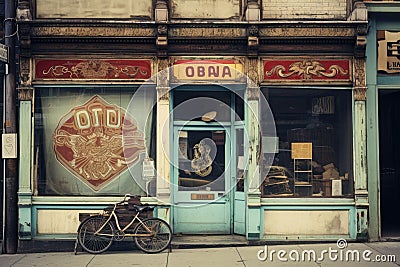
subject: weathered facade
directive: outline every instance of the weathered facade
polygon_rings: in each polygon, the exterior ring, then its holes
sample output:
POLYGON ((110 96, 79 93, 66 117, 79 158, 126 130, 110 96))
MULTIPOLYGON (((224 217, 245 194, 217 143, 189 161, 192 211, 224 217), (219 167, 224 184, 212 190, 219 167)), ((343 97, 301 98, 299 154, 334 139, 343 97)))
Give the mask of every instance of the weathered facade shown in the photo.
POLYGON ((400 26, 397 19, 397 15, 400 10, 400 1, 365 1, 368 9, 369 27, 367 38, 368 45, 367 50, 367 89, 368 155, 368 179, 370 210, 369 234, 371 240, 389 239, 398 238, 400 234, 398 222, 399 214, 393 210, 398 209, 400 184, 399 179, 398 146, 397 135, 398 111, 397 107, 400 86, 399 49, 400 26))
POLYGON ((19 199, 20 238, 27 244, 33 240, 74 238, 81 214, 93 213, 126 193, 141 194, 146 202, 158 205, 156 215, 169 221, 175 233, 206 234, 240 234, 251 240, 326 240, 366 238, 368 233, 368 193, 366 159, 366 95, 365 54, 367 31, 367 10, 362 1, 257 1, 251 0, 163 1, 76 1, 68 5, 56 1, 36 0, 33 6, 31 1, 19 0, 17 16, 20 34, 19 83, 18 87, 20 132, 19 199))

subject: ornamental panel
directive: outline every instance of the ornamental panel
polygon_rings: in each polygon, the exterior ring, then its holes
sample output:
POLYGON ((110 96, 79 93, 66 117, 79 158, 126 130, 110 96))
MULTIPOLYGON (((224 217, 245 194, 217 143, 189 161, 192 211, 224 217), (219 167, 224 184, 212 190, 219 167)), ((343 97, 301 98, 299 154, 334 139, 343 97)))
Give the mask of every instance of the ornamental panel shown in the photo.
POLYGON ((264 82, 279 82, 308 83, 328 82, 347 83, 351 82, 351 59, 335 59, 301 58, 287 58, 279 59, 273 58, 275 59, 264 59, 263 64, 263 74, 264 82))
POLYGON ((151 77, 151 60, 128 60, 118 59, 114 60, 102 59, 64 59, 60 60, 56 59, 36 59, 35 63, 34 80, 38 81, 39 80, 145 80, 151 77))

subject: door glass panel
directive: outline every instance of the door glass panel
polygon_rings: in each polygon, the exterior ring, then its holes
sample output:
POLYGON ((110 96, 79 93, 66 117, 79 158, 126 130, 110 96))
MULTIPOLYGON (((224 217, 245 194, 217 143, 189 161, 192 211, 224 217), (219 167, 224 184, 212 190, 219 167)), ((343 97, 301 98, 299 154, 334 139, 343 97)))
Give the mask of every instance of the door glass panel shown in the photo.
POLYGON ((236 173, 236 180, 237 178, 236 191, 239 192, 244 192, 244 173, 246 162, 244 152, 244 129, 237 129, 236 132, 236 166, 237 164, 236 173))
POLYGON ((179 171, 178 182, 178 187, 180 191, 224 191, 225 187, 225 176, 224 172, 225 168, 225 152, 226 134, 224 130, 219 130, 213 131, 209 130, 197 131, 183 130, 178 132, 178 167, 179 171))
POLYGON ((174 95, 174 108, 173 112, 174 120, 191 121, 203 121, 208 122, 212 121, 223 122, 229 122, 231 119, 231 96, 230 92, 217 92, 185 91, 177 91, 174 95))

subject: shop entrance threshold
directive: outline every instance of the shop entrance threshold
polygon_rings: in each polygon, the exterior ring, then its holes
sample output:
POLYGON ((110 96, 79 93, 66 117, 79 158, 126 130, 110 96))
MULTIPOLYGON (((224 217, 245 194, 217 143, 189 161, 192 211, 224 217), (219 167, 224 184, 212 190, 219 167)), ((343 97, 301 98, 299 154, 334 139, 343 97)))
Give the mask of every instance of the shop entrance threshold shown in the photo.
POLYGON ((237 235, 201 235, 199 234, 195 235, 177 234, 173 236, 172 243, 172 248, 186 248, 217 247, 240 246, 244 246, 248 245, 248 241, 247 241, 245 236, 237 235))

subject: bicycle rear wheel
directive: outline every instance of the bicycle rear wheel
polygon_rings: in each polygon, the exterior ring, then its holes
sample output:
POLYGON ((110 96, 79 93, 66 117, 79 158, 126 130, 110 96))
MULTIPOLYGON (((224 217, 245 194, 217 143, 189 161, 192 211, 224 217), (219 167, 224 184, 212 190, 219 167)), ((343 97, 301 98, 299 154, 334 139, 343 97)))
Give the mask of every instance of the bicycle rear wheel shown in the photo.
POLYGON ((103 216, 97 215, 99 216, 92 216, 84 220, 80 225, 78 229, 78 241, 82 248, 86 251, 90 253, 95 254, 101 253, 107 250, 111 245, 113 241, 113 236, 114 230, 113 226, 109 221, 104 225, 105 221, 106 223, 107 218, 103 216), (105 226, 102 229, 99 234, 95 234, 103 225, 105 226))
POLYGON ((147 253, 157 253, 162 251, 166 249, 169 245, 172 239, 172 231, 168 223, 158 218, 151 218, 143 220, 143 224, 139 223, 136 227, 134 233, 138 235, 138 236, 134 236, 134 240, 139 249, 147 253), (141 235, 150 235, 151 236, 140 236, 141 235))

